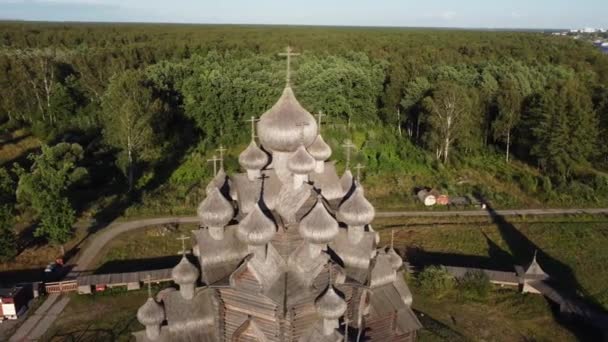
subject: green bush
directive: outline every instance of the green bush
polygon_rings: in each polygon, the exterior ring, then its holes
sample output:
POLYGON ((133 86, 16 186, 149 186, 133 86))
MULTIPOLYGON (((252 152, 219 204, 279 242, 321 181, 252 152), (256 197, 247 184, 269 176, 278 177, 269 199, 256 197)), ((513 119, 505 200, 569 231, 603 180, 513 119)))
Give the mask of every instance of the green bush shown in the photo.
POLYGON ((419 287, 424 293, 435 298, 440 298, 451 292, 455 286, 455 282, 453 277, 444 266, 430 266, 425 268, 422 272, 420 272, 417 278, 419 287))
POLYGON ((468 271, 463 277, 458 279, 458 288, 462 297, 467 300, 480 301, 485 301, 488 297, 491 290, 491 284, 489 278, 485 272, 481 271, 468 271))

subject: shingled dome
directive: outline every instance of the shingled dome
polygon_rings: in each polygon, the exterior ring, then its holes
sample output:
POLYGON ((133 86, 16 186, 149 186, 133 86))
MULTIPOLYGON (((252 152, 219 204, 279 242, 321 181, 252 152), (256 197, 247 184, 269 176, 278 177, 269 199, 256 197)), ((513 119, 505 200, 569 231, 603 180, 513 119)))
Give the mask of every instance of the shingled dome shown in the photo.
POLYGON ((261 170, 268 162, 268 155, 260 148, 257 145, 253 140, 249 145, 239 156, 239 163, 244 169, 249 170, 261 170))
POLYGON ((307 149, 311 156, 318 161, 324 161, 330 158, 332 152, 331 148, 324 140, 320 134, 319 134, 311 145, 307 149))
POLYGON ((234 209, 231 203, 222 195, 217 187, 213 187, 208 193, 208 195, 203 202, 199 205, 197 212, 201 222, 202 226, 209 227, 223 227, 227 225, 234 216, 234 209))
POLYGON ((403 264, 403 260, 395 250, 391 247, 388 251, 387 254, 392 268, 396 270, 400 268, 403 264))
POLYGON ((139 308, 137 312, 137 318, 140 323, 145 326, 151 326, 160 325, 165 319, 165 313, 163 307, 152 298, 148 298, 144 305, 139 308))
POLYGON ((305 175, 310 173, 314 171, 316 164, 316 160, 308 152, 302 144, 289 158, 287 163, 288 169, 292 172, 296 174, 300 174, 305 175))
POLYGON ((315 300, 315 307, 318 315, 325 319, 336 320, 340 318, 345 312, 347 308, 347 303, 341 296, 337 294, 332 285, 330 284, 323 294, 315 300))
POLYGON ((316 203, 311 211, 306 216, 301 219, 299 226, 299 232, 301 236, 309 242, 315 244, 326 244, 332 241, 338 233, 339 229, 338 223, 329 213, 320 198, 318 198, 316 203))
POLYGON ((191 284, 195 283, 198 279, 199 275, 199 269, 190 262, 185 255, 184 255, 179 263, 172 270, 172 278, 175 283, 180 285, 185 284, 191 284))
POLYGON ((363 226, 371 223, 374 218, 375 214, 374 208, 364 196, 362 188, 357 184, 353 194, 340 205, 337 216, 339 220, 350 226, 363 226))
POLYGON ((223 168, 220 168, 220 169, 214 177, 207 186, 206 188, 206 192, 208 193, 212 191, 216 188, 220 189, 224 186, 226 182, 227 176, 223 168))
POLYGON ((238 225, 237 236, 239 240, 248 245, 259 246, 264 245, 271 241, 276 232, 276 226, 274 222, 264 214, 260 208, 258 203, 254 208, 238 225))
POLYGON ((264 147, 269 148, 275 151, 288 152, 295 151, 302 142, 306 146, 311 145, 315 139, 318 133, 316 119, 299 104, 292 90, 288 85, 283 91, 282 95, 272 108, 261 116, 257 126, 259 139, 264 147))

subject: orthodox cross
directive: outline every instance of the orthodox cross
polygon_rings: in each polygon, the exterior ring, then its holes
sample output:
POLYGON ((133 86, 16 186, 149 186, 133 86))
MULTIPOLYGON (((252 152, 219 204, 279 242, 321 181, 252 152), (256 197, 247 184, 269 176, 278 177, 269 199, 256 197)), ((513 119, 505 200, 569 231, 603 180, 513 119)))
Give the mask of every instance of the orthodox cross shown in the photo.
POLYGON ((224 153, 224 152, 228 150, 222 146, 224 145, 220 145, 218 149, 216 149, 220 154, 219 160, 220 162, 220 169, 223 169, 224 153))
POLYGON ((327 114, 325 114, 321 111, 319 111, 316 115, 318 120, 319 132, 321 131, 322 119, 323 116, 327 116, 327 114))
POLYGON ((361 170, 365 168, 365 166, 364 166, 359 163, 355 167, 357 175, 356 176, 357 181, 360 182, 361 170))
POLYGON ((257 118, 255 116, 251 116, 251 118, 244 121, 252 123, 251 124, 251 137, 252 141, 254 140, 256 136, 255 131, 255 122, 259 121, 259 119, 255 119, 257 118))
POLYGON ((181 240, 182 248, 181 253, 185 255, 186 253, 185 245, 185 241, 190 239, 191 238, 182 234, 181 236, 177 238, 177 240, 181 240))
POLYGON ((152 298, 151 281, 151 276, 148 274, 144 279, 144 283, 147 284, 148 288, 148 297, 151 298, 152 298))
POLYGON ((307 126, 310 124, 306 122, 299 122, 301 123, 296 123, 296 126, 301 128, 299 129, 301 130, 300 135, 301 143, 304 144, 304 132, 305 126, 307 126))
POLYGON ((351 153, 351 150, 355 148, 356 147, 352 142, 351 140, 347 140, 346 139, 345 144, 341 145, 346 149, 346 169, 349 169, 351 153))
POLYGON ((290 72, 291 57, 301 55, 298 53, 293 53, 292 50, 293 52, 292 47, 288 46, 285 53, 279 53, 279 56, 283 56, 287 57, 287 64, 286 81, 286 85, 290 87, 290 76, 291 70, 290 72))
POLYGON ((207 160, 207 162, 213 162, 214 174, 214 176, 217 175, 217 161, 221 161, 220 160, 215 154, 212 158, 212 159, 207 160))

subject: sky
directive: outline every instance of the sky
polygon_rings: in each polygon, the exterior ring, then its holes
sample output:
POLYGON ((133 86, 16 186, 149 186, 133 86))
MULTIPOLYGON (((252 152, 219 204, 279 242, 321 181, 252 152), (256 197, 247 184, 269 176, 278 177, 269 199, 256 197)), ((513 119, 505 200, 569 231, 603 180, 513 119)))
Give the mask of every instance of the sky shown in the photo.
POLYGON ((603 28, 608 27, 608 0, 411 0, 204 0, 0 0, 0 19, 55 21, 143 22, 250 24, 324 25, 367 26, 446 27, 481 28, 581 28, 586 27, 603 28))

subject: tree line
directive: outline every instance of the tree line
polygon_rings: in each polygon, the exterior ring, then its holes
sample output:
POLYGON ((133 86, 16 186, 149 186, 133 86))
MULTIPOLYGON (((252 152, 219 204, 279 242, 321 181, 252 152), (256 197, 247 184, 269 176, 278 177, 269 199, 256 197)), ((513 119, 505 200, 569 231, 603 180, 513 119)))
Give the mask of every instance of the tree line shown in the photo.
MULTIPOLYGON (((390 29, 143 25, 1 23, 0 44, 0 122, 5 132, 25 128, 47 144, 21 165, 4 167, 6 195, 2 197, 1 220, 9 220, 14 209, 11 203, 28 200, 40 221, 38 235, 62 244, 75 218, 73 187, 84 181, 99 185, 106 181, 95 162, 95 154, 109 155, 118 173, 113 176, 125 182, 125 193, 145 185, 154 166, 171 157, 179 147, 198 144, 203 152, 221 143, 228 145, 247 141, 246 118, 260 115, 276 101, 284 84, 284 61, 276 55, 288 44, 302 53, 294 63, 294 85, 298 98, 311 112, 324 111, 333 125, 342 125, 354 135, 368 127, 377 127, 391 136, 388 146, 400 159, 404 145, 416 146, 447 168, 456 160, 486 153, 502 153, 506 162, 516 158, 539 168, 556 185, 583 178, 594 186, 606 180, 587 176, 605 171, 608 146, 608 58, 590 46, 567 38, 528 33, 390 29), (49 212, 62 213, 51 217, 44 216, 49 212)), ((382 173, 381 153, 366 153, 367 162, 382 173)))

